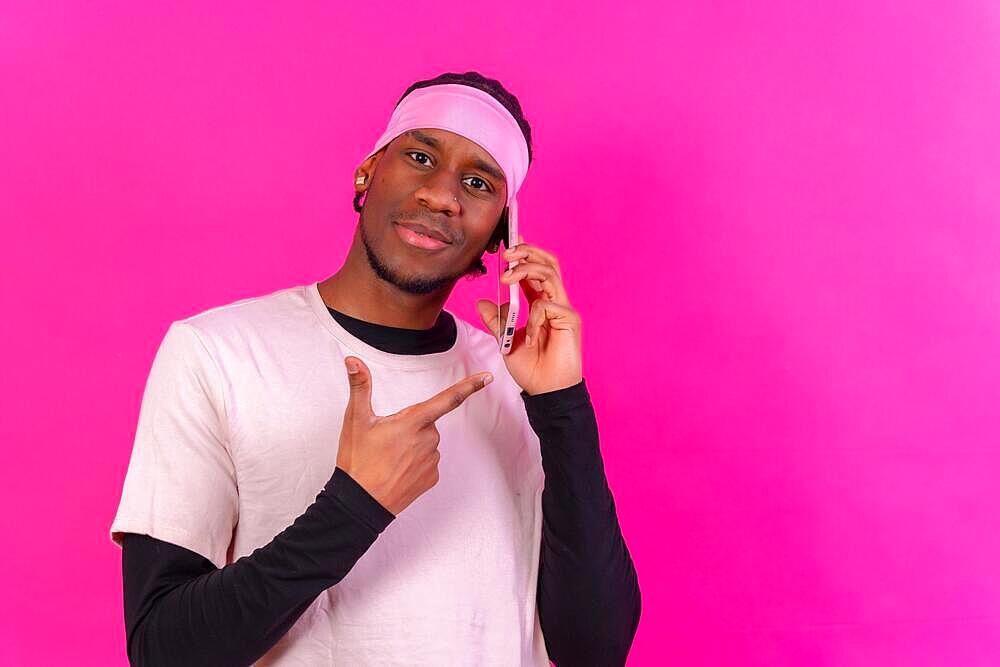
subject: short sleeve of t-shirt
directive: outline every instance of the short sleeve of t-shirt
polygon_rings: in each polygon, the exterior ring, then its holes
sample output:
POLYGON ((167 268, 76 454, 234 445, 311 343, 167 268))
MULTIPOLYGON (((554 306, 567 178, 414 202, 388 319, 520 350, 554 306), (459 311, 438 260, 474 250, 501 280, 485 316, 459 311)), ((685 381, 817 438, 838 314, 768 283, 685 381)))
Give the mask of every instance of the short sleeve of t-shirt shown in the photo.
POLYGON ((238 517, 238 497, 234 465, 227 447, 226 415, 219 369, 195 327, 186 321, 176 321, 170 325, 155 355, 143 394, 135 437, 118 510, 110 529, 111 540, 121 546, 121 532, 145 534, 181 546, 204 556, 221 568, 226 564, 228 549, 238 517))

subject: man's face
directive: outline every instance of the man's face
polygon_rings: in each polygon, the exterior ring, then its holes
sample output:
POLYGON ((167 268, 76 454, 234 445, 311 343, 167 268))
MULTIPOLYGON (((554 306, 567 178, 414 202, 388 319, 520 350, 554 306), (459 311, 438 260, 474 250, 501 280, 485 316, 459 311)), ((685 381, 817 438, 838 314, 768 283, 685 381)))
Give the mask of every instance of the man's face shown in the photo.
POLYGON ((506 185, 501 168, 484 148, 450 131, 429 128, 409 131, 392 140, 385 148, 361 166, 370 176, 360 223, 362 238, 370 265, 379 277, 410 293, 428 294, 450 285, 459 278, 472 272, 485 252, 506 203, 506 185), (405 229, 400 223, 419 224, 443 235, 449 243, 442 248, 424 249, 407 242, 405 229))

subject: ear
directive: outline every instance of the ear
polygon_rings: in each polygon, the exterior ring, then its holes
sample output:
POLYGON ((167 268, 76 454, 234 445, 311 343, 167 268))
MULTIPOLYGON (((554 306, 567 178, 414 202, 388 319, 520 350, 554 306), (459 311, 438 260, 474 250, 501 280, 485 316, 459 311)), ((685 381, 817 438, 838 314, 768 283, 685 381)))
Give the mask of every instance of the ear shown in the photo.
POLYGON ((374 175, 375 168, 385 151, 384 147, 360 164, 355 172, 355 188, 357 192, 363 192, 369 188, 374 175))

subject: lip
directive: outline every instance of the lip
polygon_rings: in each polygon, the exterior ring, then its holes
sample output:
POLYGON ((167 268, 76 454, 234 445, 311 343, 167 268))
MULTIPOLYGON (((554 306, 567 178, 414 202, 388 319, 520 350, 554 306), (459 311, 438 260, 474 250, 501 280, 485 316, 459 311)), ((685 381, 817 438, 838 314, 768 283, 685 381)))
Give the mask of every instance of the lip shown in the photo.
POLYGON ((396 231, 404 243, 413 247, 431 251, 438 250, 448 247, 450 244, 430 236, 419 236, 415 230, 426 232, 425 228, 419 225, 408 223, 396 223, 395 226, 396 231))
POLYGON ((416 232, 422 233, 428 236, 436 239, 444 243, 450 244, 450 239, 442 232, 435 228, 416 222, 407 222, 396 223, 402 226, 416 232))

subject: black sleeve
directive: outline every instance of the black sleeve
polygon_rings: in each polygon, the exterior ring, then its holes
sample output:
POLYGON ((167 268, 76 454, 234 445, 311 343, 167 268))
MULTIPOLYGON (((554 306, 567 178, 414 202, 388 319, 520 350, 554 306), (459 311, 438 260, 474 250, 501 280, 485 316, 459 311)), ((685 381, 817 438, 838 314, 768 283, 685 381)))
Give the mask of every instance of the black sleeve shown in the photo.
POLYGON ((344 471, 337 467, 328 483, 304 513, 266 545, 220 569, 198 553, 144 535, 124 534, 122 561, 127 652, 130 664, 151 667, 163 665, 249 665, 258 659, 282 637, 320 593, 339 582, 395 517, 344 471))
POLYGON ((530 425, 539 437, 545 481, 542 497, 543 527, 537 595, 539 618, 549 657, 558 665, 624 665, 638 625, 641 611, 641 598, 634 566, 621 532, 600 451, 596 417, 584 380, 572 387, 535 395, 521 391, 530 425))

